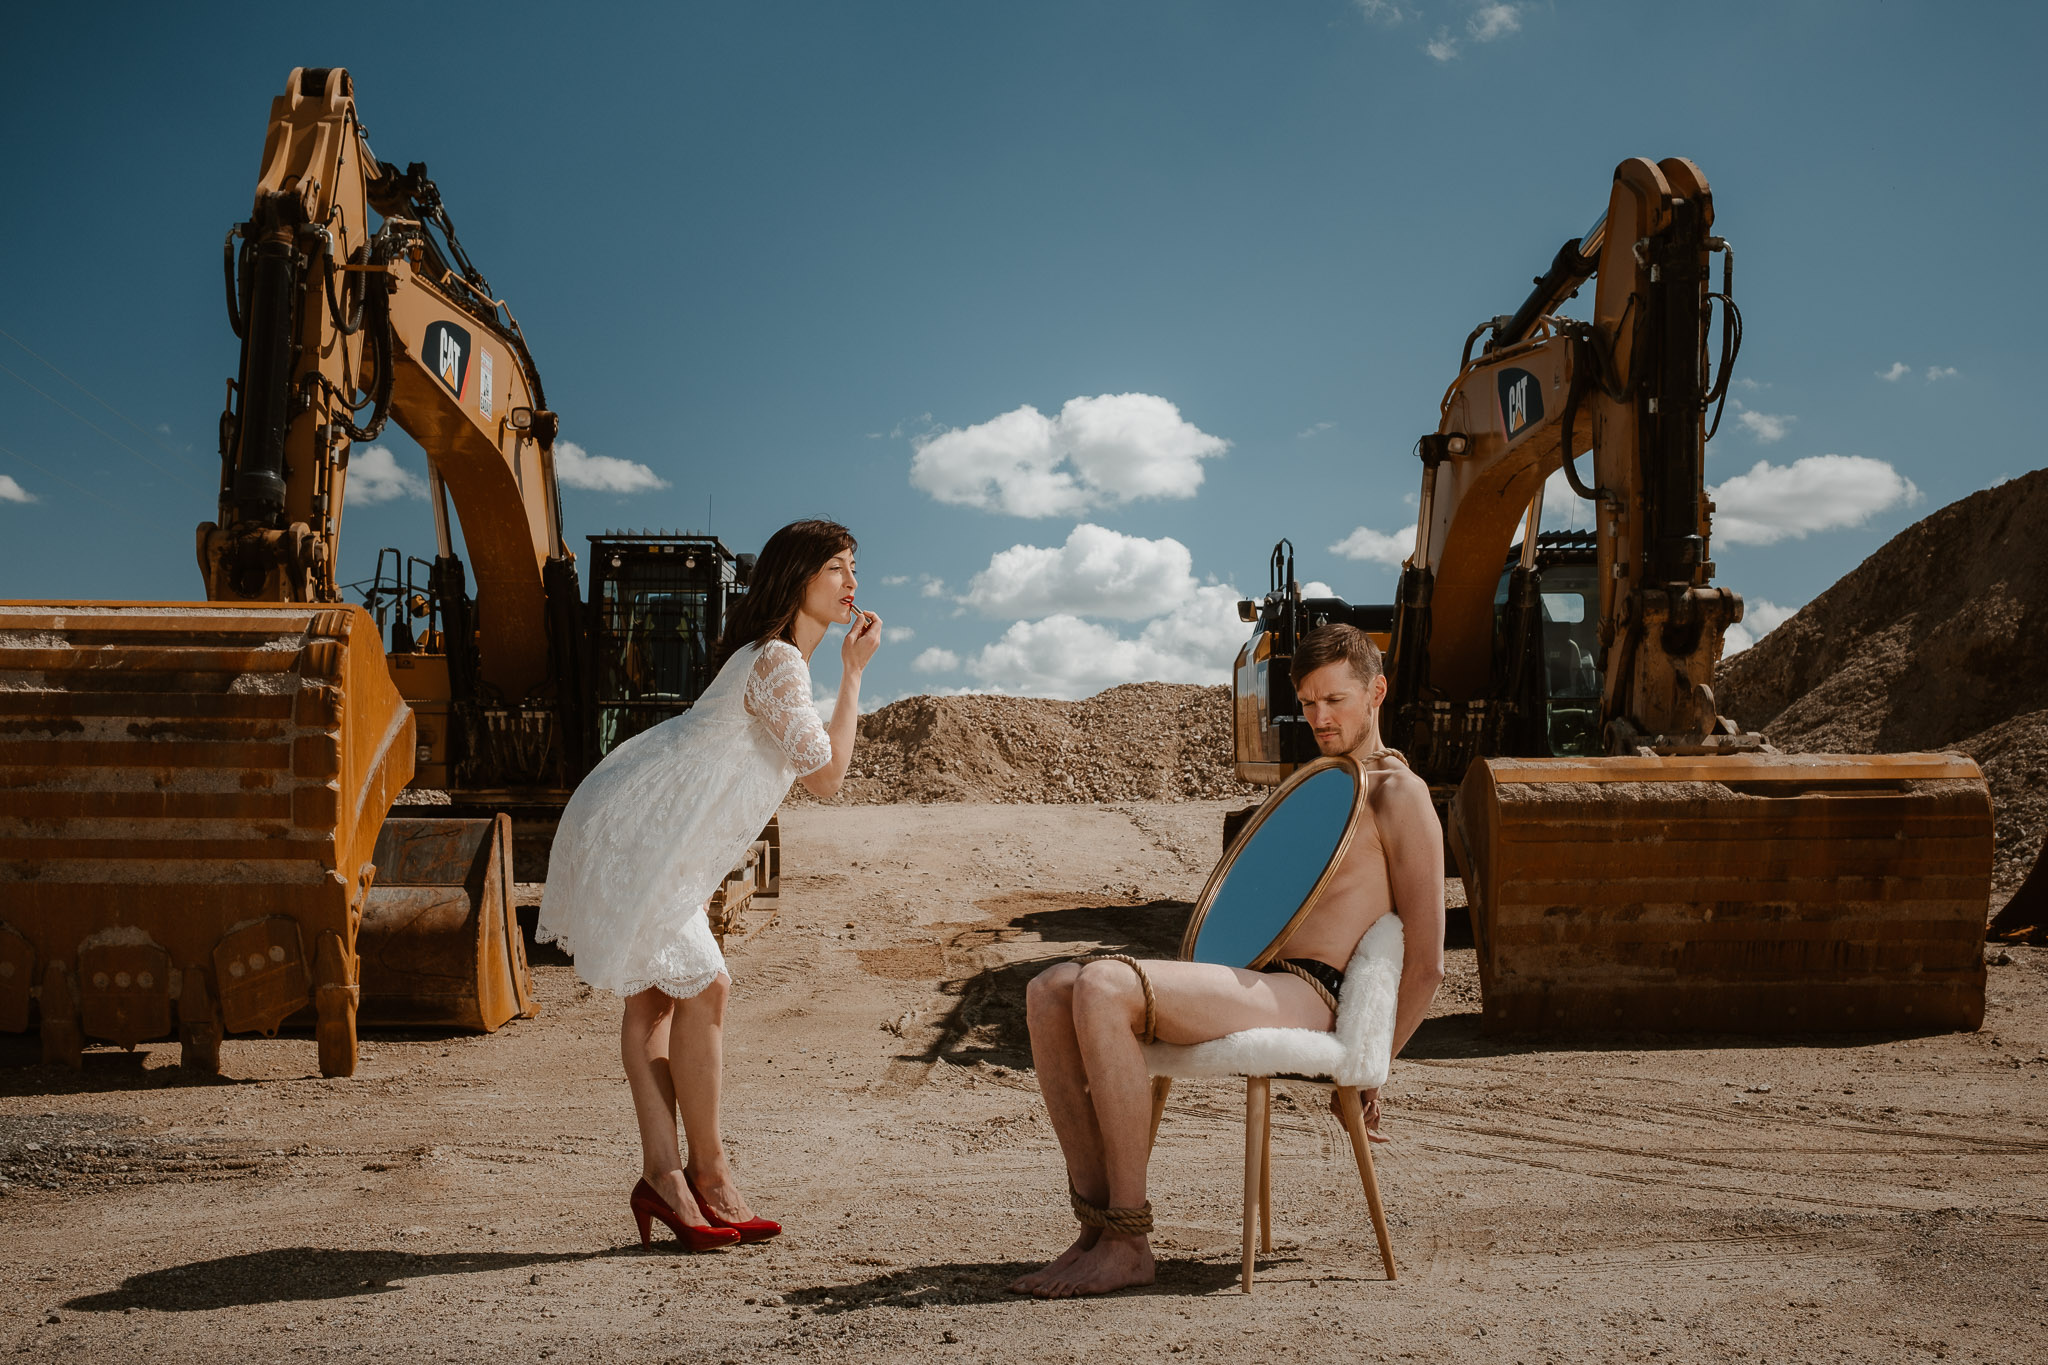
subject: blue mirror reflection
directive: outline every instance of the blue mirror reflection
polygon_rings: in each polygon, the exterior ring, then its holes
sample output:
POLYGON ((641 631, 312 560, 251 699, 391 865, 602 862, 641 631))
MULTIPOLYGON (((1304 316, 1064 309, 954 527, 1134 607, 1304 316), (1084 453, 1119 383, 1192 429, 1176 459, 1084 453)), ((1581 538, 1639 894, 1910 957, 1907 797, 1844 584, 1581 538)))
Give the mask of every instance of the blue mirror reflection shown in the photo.
POLYGON ((1238 967, 1249 966, 1290 922, 1314 888, 1343 839, 1355 806, 1356 779, 1348 767, 1332 767, 1309 777, 1283 795, 1256 828, 1226 874, 1201 925, 1190 956, 1192 960, 1238 967))

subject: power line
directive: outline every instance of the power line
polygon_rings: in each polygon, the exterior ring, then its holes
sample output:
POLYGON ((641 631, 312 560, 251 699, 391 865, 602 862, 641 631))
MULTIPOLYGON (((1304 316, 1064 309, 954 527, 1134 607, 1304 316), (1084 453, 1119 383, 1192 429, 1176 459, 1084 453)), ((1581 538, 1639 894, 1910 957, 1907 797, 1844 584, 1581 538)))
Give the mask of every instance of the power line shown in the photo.
POLYGON ((70 488, 108 507, 115 506, 99 495, 59 475, 0 443, 0 454, 5 454, 49 478, 70 488))
POLYGON ((159 472, 175 480, 185 480, 193 477, 189 471, 174 471, 166 468, 105 430, 43 390, 1 362, 0 369, 15 378, 26 387, 44 398, 99 434, 159 472))
POLYGON ((155 434, 147 430, 50 361, 4 328, 0 328, 0 334, 105 409, 151 440, 167 453, 182 458, 190 458, 172 447, 155 434))

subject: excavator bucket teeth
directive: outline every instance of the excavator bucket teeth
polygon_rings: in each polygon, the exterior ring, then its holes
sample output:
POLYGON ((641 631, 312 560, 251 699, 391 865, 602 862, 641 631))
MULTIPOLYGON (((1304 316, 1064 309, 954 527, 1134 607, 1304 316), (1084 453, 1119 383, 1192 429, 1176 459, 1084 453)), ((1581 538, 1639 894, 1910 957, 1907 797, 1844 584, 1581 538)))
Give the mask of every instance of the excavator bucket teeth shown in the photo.
POLYGON ((0 1027, 23 1028, 32 996, 49 1059, 74 1064, 87 1038, 130 1046, 179 1030, 189 1064, 213 1069, 222 1030, 273 1031, 288 1015, 310 1006, 318 1015, 322 1071, 346 1075, 353 1067, 354 934, 379 824, 414 770, 413 716, 391 684, 375 625, 359 607, 296 604, 0 602, 0 1027))
POLYGON ((366 1024, 457 1027, 492 1032, 512 1018, 537 1014, 523 939, 513 902, 511 818, 501 813, 493 818, 463 819, 387 819, 374 848, 378 872, 359 931, 358 948, 362 963, 361 1021, 366 1024))
POLYGON ((1984 1012, 1983 946, 1992 867, 1993 825, 1988 789, 1974 761, 1953 754, 1763 755, 1481 761, 1472 765, 1451 806, 1451 842, 1470 902, 1488 1032, 1949 1030, 1978 1028, 1984 1012))

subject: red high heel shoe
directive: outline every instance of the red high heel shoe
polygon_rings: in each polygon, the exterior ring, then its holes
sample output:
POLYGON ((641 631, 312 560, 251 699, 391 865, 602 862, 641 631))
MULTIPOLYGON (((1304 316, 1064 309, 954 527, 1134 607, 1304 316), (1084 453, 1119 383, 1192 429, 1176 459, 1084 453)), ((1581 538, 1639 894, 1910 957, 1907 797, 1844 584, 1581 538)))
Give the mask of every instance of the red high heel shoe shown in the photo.
POLYGON ((729 1229, 737 1232, 739 1241, 746 1243, 762 1241, 778 1235, 782 1230, 781 1225, 774 1221, 756 1217, 736 1222, 725 1220, 712 1210, 686 1170, 685 1179, 701 1213, 717 1229, 729 1229))
POLYGON ((636 1219, 644 1249, 651 1245, 651 1221, 657 1219, 668 1225, 685 1248, 693 1253, 732 1246, 742 1240, 742 1234, 733 1228, 720 1226, 701 1228, 684 1223, 673 1209, 643 1178, 635 1186, 630 1197, 630 1207, 636 1219))

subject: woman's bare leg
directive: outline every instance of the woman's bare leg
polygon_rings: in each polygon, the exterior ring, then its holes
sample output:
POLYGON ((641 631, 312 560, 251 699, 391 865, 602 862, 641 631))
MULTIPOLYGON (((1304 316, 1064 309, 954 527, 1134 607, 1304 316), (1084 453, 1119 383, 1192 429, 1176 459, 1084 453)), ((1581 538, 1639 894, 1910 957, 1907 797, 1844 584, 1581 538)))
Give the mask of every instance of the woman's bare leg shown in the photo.
MULTIPOLYGON (((1100 1206, 1107 1198, 1109 1189, 1101 1138, 1074 1027, 1073 990, 1081 968, 1075 963, 1062 963, 1041 973, 1028 984, 1026 1002, 1033 1063, 1051 1124, 1062 1146, 1070 1185, 1084 1198, 1100 1206)), ((1074 1243, 1051 1263, 1011 1284, 1012 1292, 1033 1293, 1052 1275, 1065 1269, 1096 1244, 1101 1230, 1082 1226, 1074 1243)))
POLYGON ((643 1153, 643 1178, 688 1224, 708 1226, 689 1198, 682 1176, 683 1165, 676 1124, 676 1092, 669 1065, 671 1027, 675 1002, 657 989, 649 989, 627 998, 621 1029, 621 1056, 634 1104, 643 1153))
POLYGON ((742 1221, 754 1215, 734 1181, 720 1129, 723 1018, 729 992, 729 979, 722 973, 697 995, 677 1001, 669 1038, 669 1065, 688 1149, 686 1166, 691 1180, 715 1213, 728 1221, 742 1221))

